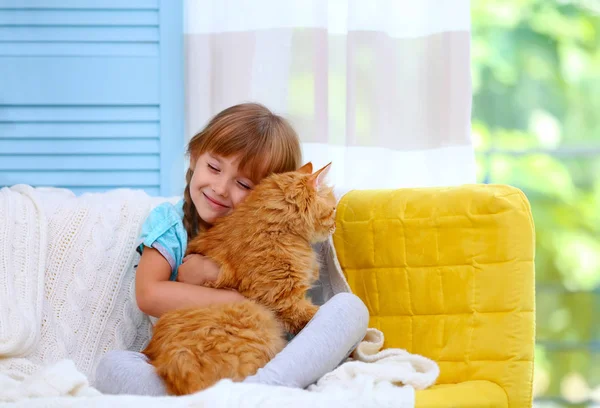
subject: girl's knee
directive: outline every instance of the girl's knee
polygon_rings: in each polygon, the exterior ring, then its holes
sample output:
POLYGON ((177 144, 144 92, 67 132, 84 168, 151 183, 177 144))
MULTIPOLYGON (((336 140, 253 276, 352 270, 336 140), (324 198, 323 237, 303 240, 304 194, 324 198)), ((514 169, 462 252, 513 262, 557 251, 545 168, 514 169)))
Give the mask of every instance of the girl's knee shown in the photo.
POLYGON ((98 373, 106 372, 112 370, 122 359, 122 351, 117 350, 113 350, 108 352, 103 355, 98 364, 96 371, 98 373))
POLYGON ((114 350, 106 353, 101 359, 98 364, 94 381, 94 387, 101 392, 107 394, 161 395, 165 395, 166 391, 164 385, 145 355, 137 352, 122 350, 114 350))
POLYGON ((124 350, 110 350, 100 360, 96 369, 96 376, 101 377, 105 374, 109 373, 112 374, 117 369, 134 365, 144 364, 148 364, 146 356, 140 353, 124 350))
POLYGON ((369 321, 369 312, 363 301, 357 296, 351 293, 342 292, 333 296, 327 303, 332 309, 336 309, 343 312, 344 315, 348 315, 356 326, 356 327, 362 331, 366 331, 369 321))

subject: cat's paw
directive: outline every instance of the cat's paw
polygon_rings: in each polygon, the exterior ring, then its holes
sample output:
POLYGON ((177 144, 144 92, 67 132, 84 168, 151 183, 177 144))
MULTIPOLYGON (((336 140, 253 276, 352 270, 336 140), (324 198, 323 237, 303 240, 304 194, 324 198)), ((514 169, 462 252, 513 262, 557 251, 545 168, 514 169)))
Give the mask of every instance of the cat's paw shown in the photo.
POLYGON ((294 304, 286 311, 282 315, 284 324, 287 331, 293 334, 297 334, 299 332, 305 327, 318 311, 319 307, 313 304, 308 299, 302 299, 302 300, 294 304))

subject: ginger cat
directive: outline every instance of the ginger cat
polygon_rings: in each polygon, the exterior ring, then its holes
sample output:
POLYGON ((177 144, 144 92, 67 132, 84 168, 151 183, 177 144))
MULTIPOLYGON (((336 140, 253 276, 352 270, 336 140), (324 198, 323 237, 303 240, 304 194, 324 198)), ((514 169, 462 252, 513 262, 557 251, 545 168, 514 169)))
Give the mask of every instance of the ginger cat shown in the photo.
POLYGON ((249 299, 241 303, 171 311, 161 316, 154 328, 153 337, 144 352, 165 382, 168 392, 177 395, 184 395, 202 390, 225 378, 240 381, 253 374, 285 347, 285 331, 296 334, 308 323, 318 309, 305 295, 318 277, 319 263, 310 243, 323 242, 335 230, 335 209, 336 201, 331 188, 323 184, 323 179, 329 168, 329 164, 313 174, 310 162, 297 171, 272 175, 264 179, 246 199, 231 214, 218 220, 212 228, 196 237, 188 244, 187 253, 200 253, 211 258, 221 266, 221 271, 216 281, 205 286, 235 289, 249 299))

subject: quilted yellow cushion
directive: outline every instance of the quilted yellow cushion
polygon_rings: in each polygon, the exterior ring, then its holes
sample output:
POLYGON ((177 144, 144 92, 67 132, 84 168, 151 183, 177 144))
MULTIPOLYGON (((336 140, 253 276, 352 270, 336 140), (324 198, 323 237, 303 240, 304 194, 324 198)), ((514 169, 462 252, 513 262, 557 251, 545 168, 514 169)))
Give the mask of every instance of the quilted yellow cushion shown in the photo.
POLYGON ((353 191, 344 196, 338 205, 337 226, 334 241, 340 263, 352 289, 366 303, 371 315, 370 325, 385 332, 387 347, 397 347, 426 356, 438 362, 441 372, 436 387, 417 392, 417 407, 530 407, 532 402, 532 389, 534 334, 534 229, 529 204, 522 192, 509 186, 493 185, 469 185, 451 188, 402 189, 391 191, 353 191))

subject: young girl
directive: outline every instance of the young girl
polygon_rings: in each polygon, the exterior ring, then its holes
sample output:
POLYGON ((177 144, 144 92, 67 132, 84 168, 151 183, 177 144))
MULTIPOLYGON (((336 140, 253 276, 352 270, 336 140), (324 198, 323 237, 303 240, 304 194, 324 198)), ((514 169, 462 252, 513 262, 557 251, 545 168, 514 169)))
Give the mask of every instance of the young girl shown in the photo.
MULTIPOLYGON (((297 135, 285 120, 259 104, 241 104, 227 109, 215 116, 203 130, 192 138, 188 147, 190 163, 186 178, 187 184, 182 202, 175 205, 165 203, 156 207, 144 223, 138 251, 142 254, 136 273, 136 298, 139 308, 145 313, 156 318, 170 310, 188 307, 204 307, 213 304, 243 301, 244 297, 235 291, 202 287, 203 282, 216 279, 220 268, 209 259, 199 255, 183 256, 189 239, 211 227, 215 220, 229 213, 246 197, 258 182, 270 173, 292 171, 301 166, 301 151, 297 135)), ((342 293, 334 296, 324 304, 305 328, 267 365, 245 381, 304 388, 313 383, 342 362, 365 335, 368 321, 368 311, 360 299, 351 294, 342 293)), ((95 387, 103 393, 114 394, 164 395, 166 391, 161 379, 142 353, 130 351, 111 351, 102 358, 96 370, 95 387)))

